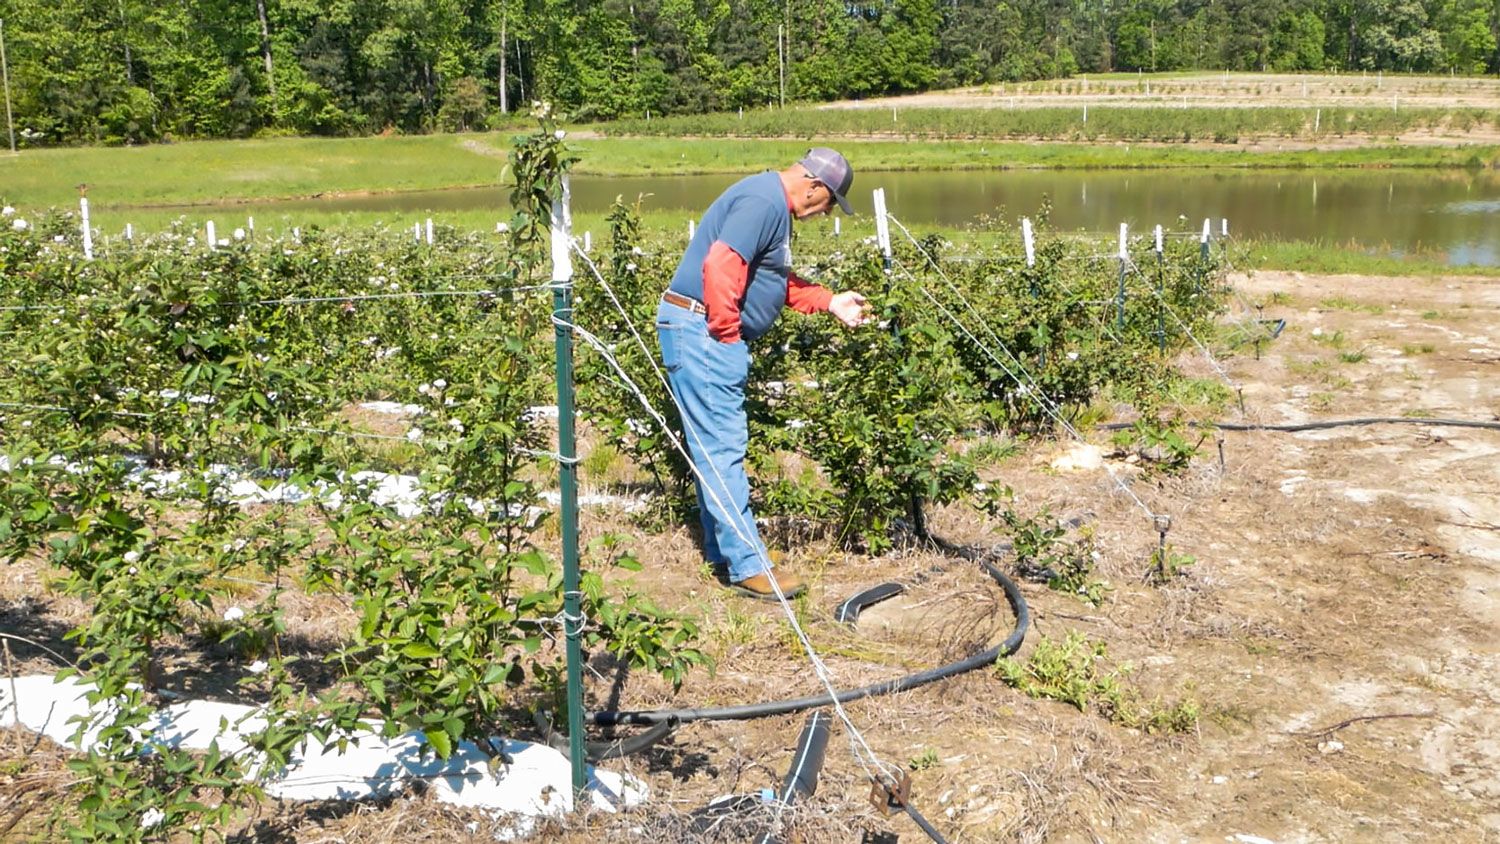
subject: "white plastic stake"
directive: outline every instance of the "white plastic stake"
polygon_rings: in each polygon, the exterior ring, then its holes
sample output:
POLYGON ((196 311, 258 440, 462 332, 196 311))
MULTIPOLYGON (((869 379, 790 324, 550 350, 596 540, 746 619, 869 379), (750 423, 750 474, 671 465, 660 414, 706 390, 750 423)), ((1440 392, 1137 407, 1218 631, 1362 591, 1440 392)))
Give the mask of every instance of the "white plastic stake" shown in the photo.
POLYGON ((570 283, 573 277, 570 245, 572 236, 570 176, 563 174, 561 197, 553 202, 550 234, 551 238, 551 255, 553 270, 552 279, 554 283, 570 283))
POLYGON ((125 237, 127 241, 133 242, 133 224, 127 223, 125 230, 125 237))
POLYGON ((688 223, 688 238, 690 242, 694 238, 696 231, 695 221, 689 218, 688 223))
POLYGON ((81 221, 84 253, 86 260, 93 260, 93 245, 90 221, 89 204, 86 197, 80 197, 80 205, 81 221))
POLYGON ((897 123, 897 109, 894 105, 892 108, 892 118, 893 124, 897 123))
POLYGON ((416 222, 413 227, 414 241, 420 243, 422 239, 421 228, 421 222, 416 222))
POLYGON ((1316 134, 1320 130, 1321 116, 1321 108, 1318 108, 1315 112, 1315 125, 1314 130, 1316 134))
POLYGON ((255 228, 255 224, 253 216, 247 216, 247 231, 253 239, 255 228))
POLYGON ((426 218, 426 243, 430 246, 434 244, 434 233, 433 222, 431 218, 426 218))
POLYGON ((583 239, 583 251, 587 253, 591 252, 592 244, 591 231, 585 231, 583 239))
POLYGON ((880 188, 873 191, 873 199, 875 210, 875 217, 877 232, 877 243, 888 263, 892 256, 892 252, 884 189, 880 188))
POLYGON ((1154 231, 1154 237, 1155 251, 1160 259, 1164 251, 1163 242, 1163 229, 1161 225, 1156 225, 1154 231))
POLYGON ((1200 243, 1204 244, 1208 244, 1211 234, 1211 220, 1207 218, 1204 221, 1201 239, 1200 243))
POLYGON ((1229 229, 1228 228, 1228 223, 1227 218, 1221 218, 1221 237, 1227 238, 1229 229))
POLYGON ((215 222, 209 219, 206 224, 206 235, 210 251, 214 250, 217 244, 215 222))
POLYGON ((293 227, 293 238, 295 243, 300 244, 300 227, 293 227))
POLYGON ((833 220, 833 233, 835 237, 841 236, 841 217, 836 216, 833 220))
POLYGON ((1127 224, 1122 222, 1119 231, 1119 250, 1118 257, 1123 261, 1128 260, 1127 241, 1128 228, 1127 224))
POLYGON ((1086 124, 1088 121, 1088 107, 1086 103, 1083 108, 1082 122, 1086 124))
POLYGON ((1024 246, 1027 268, 1034 267, 1035 263, 1035 258, 1034 237, 1032 223, 1029 218, 1023 218, 1022 225, 1023 242, 1024 246))

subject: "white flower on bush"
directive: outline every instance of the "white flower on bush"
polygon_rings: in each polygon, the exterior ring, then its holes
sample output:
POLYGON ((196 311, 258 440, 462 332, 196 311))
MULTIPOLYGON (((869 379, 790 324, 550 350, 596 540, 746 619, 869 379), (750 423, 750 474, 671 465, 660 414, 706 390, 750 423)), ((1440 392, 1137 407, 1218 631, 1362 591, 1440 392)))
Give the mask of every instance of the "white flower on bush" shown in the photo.
POLYGON ((1079 353, 1075 352, 1070 352, 1066 354, 1069 361, 1076 361, 1079 357, 1079 353))
POLYGON ((246 239, 246 232, 244 228, 237 227, 233 230, 232 234, 234 240, 239 241, 246 239))
POLYGON ((122 558, 125 563, 134 563, 140 560, 140 552, 132 550, 125 553, 122 558))
POLYGON ((462 433, 465 431, 465 427, 461 420, 457 419, 448 419, 448 425, 458 433, 462 433))
POLYGON ((417 388, 418 393, 422 395, 432 395, 432 387, 433 386, 423 381, 417 388))
POLYGON ((559 129, 554 132, 554 137, 558 140, 563 140, 566 134, 564 130, 559 129))
POLYGON ((236 605, 227 609, 223 615, 224 622, 234 622, 242 620, 245 616, 244 610, 236 605))
POLYGON ((423 431, 419 428, 412 428, 406 433, 405 437, 408 441, 417 442, 421 440, 423 436, 423 431))
POLYGON ((642 255, 643 253, 639 246, 632 246, 631 253, 635 255, 642 255))
POLYGON ((165 815, 164 811, 156 807, 151 807, 144 811, 141 816, 140 823, 142 829, 151 829, 163 823, 165 819, 165 815))
POLYGON ((15 215, 15 208, 11 206, 7 205, 0 209, 0 216, 9 217, 15 215))
POLYGON ((26 230, 29 226, 26 220, 18 218, 12 222, 12 227, 14 230, 21 231, 26 230))
POLYGON ((267 662, 263 660, 254 660, 248 667, 250 673, 259 675, 268 670, 269 666, 267 662))
POLYGON ((436 390, 440 391, 446 388, 447 384, 446 380, 440 378, 431 383, 436 390))

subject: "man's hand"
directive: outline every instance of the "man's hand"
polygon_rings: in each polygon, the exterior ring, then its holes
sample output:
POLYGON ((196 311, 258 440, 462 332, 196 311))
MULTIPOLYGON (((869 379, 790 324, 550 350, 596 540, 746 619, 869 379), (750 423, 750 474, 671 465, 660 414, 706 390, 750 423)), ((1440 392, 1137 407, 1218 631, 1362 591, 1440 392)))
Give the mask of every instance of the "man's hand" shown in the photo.
POLYGON ((851 328, 859 326, 869 321, 867 301, 861 294, 853 291, 845 291, 833 295, 829 305, 829 311, 846 326, 851 328))

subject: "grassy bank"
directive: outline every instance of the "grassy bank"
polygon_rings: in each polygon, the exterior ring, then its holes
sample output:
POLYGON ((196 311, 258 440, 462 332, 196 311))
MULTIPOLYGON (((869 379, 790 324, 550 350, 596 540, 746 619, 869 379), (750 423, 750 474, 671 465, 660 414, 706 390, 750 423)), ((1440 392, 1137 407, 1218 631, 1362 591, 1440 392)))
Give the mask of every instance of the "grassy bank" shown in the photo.
POLYGON ((1257 240, 1236 243, 1237 251, 1245 268, 1302 272, 1312 274, 1339 274, 1396 277, 1401 276, 1478 276, 1500 278, 1500 266, 1486 265, 1448 265, 1441 254, 1396 255, 1353 246, 1304 241, 1278 241, 1257 240))
MULTIPOLYGON (((96 208, 180 206, 314 196, 427 190, 500 184, 512 133, 351 139, 282 139, 200 142, 130 148, 79 148, 26 151, 16 156, 0 156, 0 198, 15 205, 76 205, 78 184, 86 184, 96 208)), ((843 140, 837 143, 860 170, 1055 168, 1319 168, 1386 167, 1451 168, 1500 165, 1500 147, 1369 147, 1333 150, 1246 151, 1241 149, 1127 144, 1048 144, 970 140, 843 140)), ((577 172, 598 175, 653 175, 748 172, 794 160, 808 147, 808 139, 589 138, 587 128, 574 145, 582 157, 577 172)), ((834 141, 832 135, 809 135, 834 141)))

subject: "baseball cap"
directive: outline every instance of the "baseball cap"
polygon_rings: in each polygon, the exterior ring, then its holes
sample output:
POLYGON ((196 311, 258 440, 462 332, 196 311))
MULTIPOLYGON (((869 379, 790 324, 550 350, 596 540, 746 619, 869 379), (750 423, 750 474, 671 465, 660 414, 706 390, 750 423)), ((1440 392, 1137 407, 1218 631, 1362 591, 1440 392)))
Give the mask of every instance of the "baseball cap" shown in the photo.
POLYGON ((853 183, 853 170, 846 158, 833 149, 825 147, 816 147, 809 150, 799 163, 809 173, 829 188, 838 204, 845 214, 852 214, 852 210, 846 196, 853 183))

